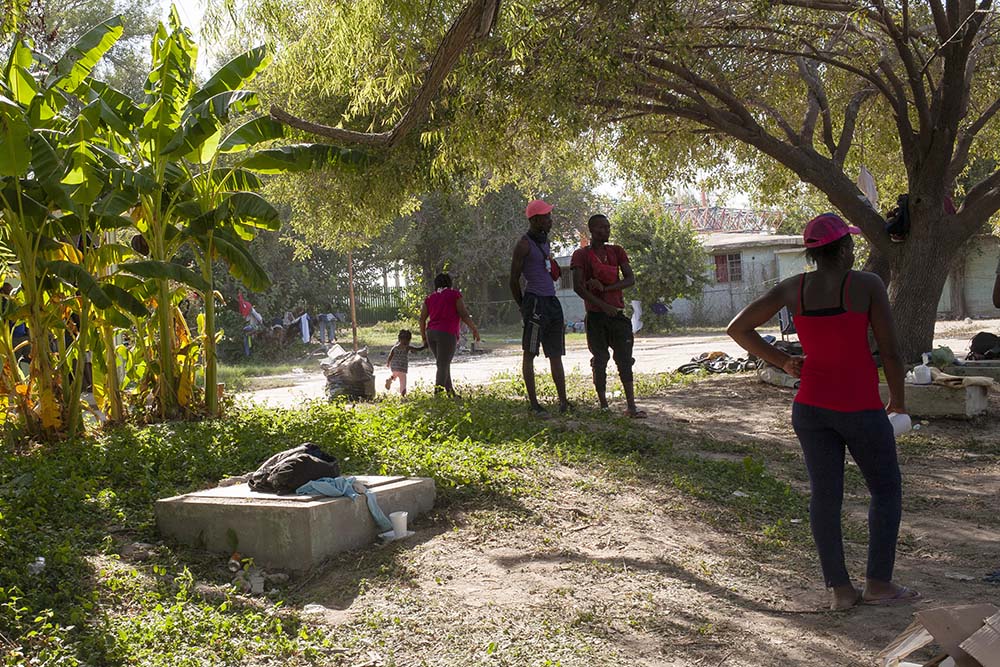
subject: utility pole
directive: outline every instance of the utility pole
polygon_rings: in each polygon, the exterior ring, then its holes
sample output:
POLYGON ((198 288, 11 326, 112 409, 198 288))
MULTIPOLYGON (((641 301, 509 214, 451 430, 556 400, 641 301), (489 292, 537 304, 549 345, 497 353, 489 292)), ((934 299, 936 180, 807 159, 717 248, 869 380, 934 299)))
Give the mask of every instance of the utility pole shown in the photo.
POLYGON ((348 251, 349 277, 349 292, 351 315, 353 334, 353 343, 354 351, 358 352, 357 321, 354 282, 353 257, 353 251, 348 251))

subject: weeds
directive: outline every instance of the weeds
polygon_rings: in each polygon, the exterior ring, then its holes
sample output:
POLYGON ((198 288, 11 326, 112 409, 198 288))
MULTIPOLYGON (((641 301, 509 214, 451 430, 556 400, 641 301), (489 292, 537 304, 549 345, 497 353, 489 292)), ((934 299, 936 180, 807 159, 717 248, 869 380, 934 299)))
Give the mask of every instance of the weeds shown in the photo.
MULTIPOLYGON (((539 420, 529 416, 517 377, 508 374, 488 387, 467 391, 462 403, 418 392, 407 399, 357 405, 313 403, 295 411, 236 407, 221 421, 119 428, 91 439, 2 454, 0 461, 0 628, 13 645, 0 645, 0 664, 15 665, 30 656, 46 664, 122 664, 131 661, 146 665, 245 664, 251 655, 258 663, 321 664, 332 650, 328 634, 302 622, 278 600, 254 600, 233 594, 215 557, 161 546, 149 561, 131 564, 117 559, 123 540, 156 542, 152 508, 154 499, 205 487, 226 476, 247 472, 274 452, 310 440, 340 459, 345 474, 401 474, 433 477, 439 490, 439 507, 465 510, 469 522, 497 531, 539 520, 516 501, 543 493, 544 470, 559 462, 586 473, 577 486, 586 493, 604 493, 605 480, 673 485, 685 506, 719 526, 736 527, 763 550, 775 550, 803 536, 806 498, 778 477, 754 451, 738 462, 706 460, 676 451, 671 435, 650 431, 622 417, 592 409, 592 388, 587 377, 570 376, 568 384, 577 411, 563 419, 539 420), (37 557, 45 558, 45 568, 33 575, 30 567, 37 557)), ((593 620, 583 611, 575 626, 555 628, 559 645, 584 647, 577 634, 593 620)), ((638 377, 637 384, 645 394, 689 381, 672 375, 638 377)), ((408 571, 387 560, 370 573, 384 584, 404 582, 408 571)), ((547 378, 540 381, 542 395, 554 394, 547 378)), ((344 646, 352 646, 349 637, 335 637, 344 646)), ((507 655, 519 653, 505 645, 507 655)))

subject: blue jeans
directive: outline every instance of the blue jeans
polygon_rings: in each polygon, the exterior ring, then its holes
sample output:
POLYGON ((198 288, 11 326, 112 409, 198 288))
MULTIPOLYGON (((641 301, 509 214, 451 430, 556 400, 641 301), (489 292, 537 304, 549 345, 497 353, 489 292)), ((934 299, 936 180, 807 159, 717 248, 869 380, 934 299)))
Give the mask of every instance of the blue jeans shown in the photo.
POLYGON ((325 343, 334 341, 336 337, 335 325, 334 321, 320 317, 317 324, 318 332, 317 334, 320 342, 325 343))
POLYGON ((843 496, 845 448, 849 450, 865 480, 871 497, 868 516, 869 542, 866 577, 887 583, 892 580, 896 547, 901 516, 901 477, 898 465, 893 429, 884 410, 841 412, 795 403, 792 410, 792 424, 801 445, 810 480, 811 494, 809 509, 811 526, 827 587, 847 585, 851 582, 845 563, 841 523, 841 513, 843 496))

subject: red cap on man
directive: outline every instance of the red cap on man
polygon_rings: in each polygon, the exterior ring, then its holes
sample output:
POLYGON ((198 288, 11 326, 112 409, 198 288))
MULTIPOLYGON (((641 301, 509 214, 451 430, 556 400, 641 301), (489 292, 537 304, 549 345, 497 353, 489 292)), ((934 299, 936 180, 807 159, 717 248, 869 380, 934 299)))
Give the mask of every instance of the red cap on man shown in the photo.
POLYGON ((529 219, 537 215, 544 215, 551 212, 553 208, 553 206, 540 199, 534 199, 527 206, 525 212, 526 217, 529 219))

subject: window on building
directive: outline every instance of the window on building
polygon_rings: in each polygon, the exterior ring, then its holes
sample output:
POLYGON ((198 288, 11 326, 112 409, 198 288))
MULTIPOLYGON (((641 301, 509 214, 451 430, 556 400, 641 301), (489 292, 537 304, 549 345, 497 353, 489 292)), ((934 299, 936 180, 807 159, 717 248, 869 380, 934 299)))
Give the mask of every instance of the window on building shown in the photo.
POLYGON ((568 266, 566 266, 561 268, 561 275, 557 289, 564 290, 573 290, 573 270, 568 266))
POLYGON ((715 275, 717 283, 742 282, 742 263, 740 254, 714 255, 715 267, 715 275))

